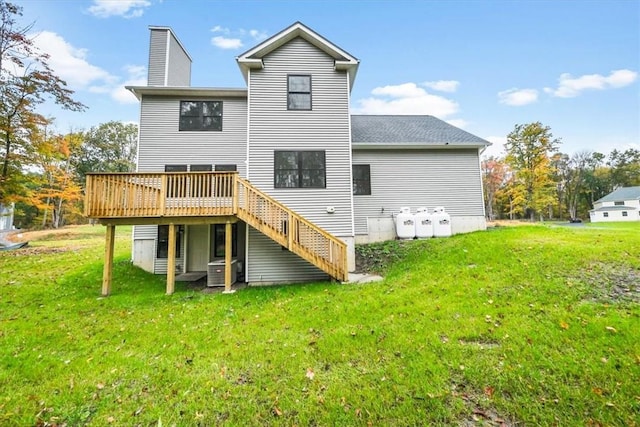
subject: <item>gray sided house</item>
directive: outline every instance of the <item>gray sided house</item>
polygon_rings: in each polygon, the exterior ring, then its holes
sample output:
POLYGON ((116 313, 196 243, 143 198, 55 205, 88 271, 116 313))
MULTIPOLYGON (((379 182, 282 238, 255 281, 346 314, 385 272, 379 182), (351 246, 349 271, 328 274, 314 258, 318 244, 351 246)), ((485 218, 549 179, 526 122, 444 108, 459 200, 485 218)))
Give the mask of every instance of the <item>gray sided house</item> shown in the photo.
MULTIPOLYGON (((354 244, 395 238, 393 217, 401 207, 444 206, 451 217, 453 233, 461 233, 485 229, 479 153, 490 143, 431 116, 359 116, 350 114, 350 95, 359 65, 359 59, 298 22, 237 57, 237 62, 246 82, 244 88, 190 87, 191 58, 169 27, 151 27, 148 85, 128 87, 141 102, 138 165, 138 173, 234 171, 254 187, 346 244, 349 272, 355 268, 354 244)), ((327 279, 327 273, 286 248, 260 229, 260 224, 239 220, 233 224, 233 257, 240 279, 254 285, 327 279)), ((206 271, 209 263, 225 259, 225 224, 186 223, 178 226, 176 269, 178 273, 206 271)), ((134 226, 133 260, 148 272, 167 274, 167 225, 148 224, 134 226)), ((287 233, 288 221, 282 220, 282 229, 287 233)))

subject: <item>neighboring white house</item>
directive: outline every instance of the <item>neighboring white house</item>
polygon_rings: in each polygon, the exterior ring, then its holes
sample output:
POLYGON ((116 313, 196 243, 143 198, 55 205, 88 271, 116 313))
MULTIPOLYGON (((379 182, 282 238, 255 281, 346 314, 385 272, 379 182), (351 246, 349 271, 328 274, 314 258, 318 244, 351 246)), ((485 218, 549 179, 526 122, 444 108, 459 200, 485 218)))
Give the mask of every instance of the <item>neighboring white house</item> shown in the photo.
POLYGON ((623 187, 619 188, 602 198, 594 202, 594 208, 590 212, 590 216, 591 222, 631 221, 640 221, 640 185, 633 187, 623 187))
MULTIPOLYGON (((453 234, 486 229, 479 155, 489 142, 431 116, 359 116, 350 114, 350 96, 359 66, 357 58, 301 23, 297 22, 237 57, 236 61, 246 82, 246 88, 191 87, 191 57, 169 27, 150 27, 151 35, 147 86, 127 87, 141 100, 137 172, 235 171, 253 186, 347 244, 349 271, 355 268, 354 244, 394 237, 392 217, 403 207, 444 206, 450 215, 453 234)), ((242 269, 243 278, 251 284, 279 283, 324 279, 326 274, 244 221, 238 221, 233 230, 233 258, 242 269)), ((205 271, 208 263, 221 260, 225 253, 224 226, 203 221, 198 224, 179 224, 176 261, 179 272, 205 271)), ((133 228, 133 257, 135 264, 158 275, 167 273, 167 226, 150 223, 133 228)))

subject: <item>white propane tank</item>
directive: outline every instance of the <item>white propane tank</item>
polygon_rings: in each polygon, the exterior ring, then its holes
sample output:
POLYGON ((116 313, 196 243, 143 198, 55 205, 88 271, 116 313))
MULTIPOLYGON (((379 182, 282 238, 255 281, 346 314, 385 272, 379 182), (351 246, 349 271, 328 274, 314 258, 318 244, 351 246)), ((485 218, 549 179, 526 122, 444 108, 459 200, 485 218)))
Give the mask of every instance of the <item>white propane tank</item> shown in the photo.
POLYGON ((399 214, 396 217, 396 229, 397 235, 399 239, 413 239, 415 236, 415 220, 414 216, 410 211, 410 207, 402 207, 399 214))
POLYGON ((415 216, 415 234, 418 239, 424 239, 433 237, 434 232, 432 219, 432 215, 428 211, 427 207, 421 207, 417 209, 415 216))
POLYGON ((452 235, 451 226, 451 222, 450 215, 445 212, 445 208, 441 206, 434 208, 434 212, 431 217, 433 225, 433 237, 447 237, 452 235))

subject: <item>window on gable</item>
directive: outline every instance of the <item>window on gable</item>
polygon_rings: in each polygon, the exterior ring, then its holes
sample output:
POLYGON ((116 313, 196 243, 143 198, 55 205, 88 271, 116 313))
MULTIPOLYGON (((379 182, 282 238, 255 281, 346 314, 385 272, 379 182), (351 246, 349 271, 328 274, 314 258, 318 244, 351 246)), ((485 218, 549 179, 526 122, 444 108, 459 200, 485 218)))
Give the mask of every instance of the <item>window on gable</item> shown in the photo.
POLYGON ((326 188, 325 151, 274 151, 274 188, 326 188))
POLYGON ((614 204, 616 206, 624 206, 625 202, 623 201, 615 201, 614 204))
POLYGON ((353 165, 353 195, 371 195, 370 165, 353 165))
POLYGON ((288 110, 312 110, 311 91, 311 75, 288 75, 288 110))
POLYGON ((222 131, 222 109, 223 105, 222 101, 180 101, 180 114, 179 131, 222 131))

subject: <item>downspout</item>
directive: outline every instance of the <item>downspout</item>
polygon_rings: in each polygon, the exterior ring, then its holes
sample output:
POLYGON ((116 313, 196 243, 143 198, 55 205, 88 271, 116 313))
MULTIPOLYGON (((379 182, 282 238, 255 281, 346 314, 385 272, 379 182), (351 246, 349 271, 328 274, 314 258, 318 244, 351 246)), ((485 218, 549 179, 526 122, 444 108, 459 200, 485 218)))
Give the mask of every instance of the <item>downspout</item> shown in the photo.
POLYGON ((484 194, 484 189, 482 169, 481 159, 480 157, 486 148, 486 146, 478 149, 478 160, 479 168, 480 190, 482 205, 482 213, 485 223, 485 229, 486 227, 486 214, 484 194))
POLYGON ((353 156, 352 141, 351 122, 350 101, 351 103, 350 95, 351 91, 349 73, 346 71, 347 91, 348 103, 347 107, 348 111, 348 126, 349 158, 349 181, 351 190, 350 193, 351 217, 351 236, 353 239, 353 243, 355 246, 355 217, 354 208, 353 185, 353 156))
MULTIPOLYGON (((246 167, 246 179, 250 181, 250 137, 251 115, 251 69, 247 69, 247 131, 246 154, 245 169, 246 167)), ((250 227, 245 223, 245 249, 244 272, 244 279, 246 283, 249 283, 249 239, 250 227)))

